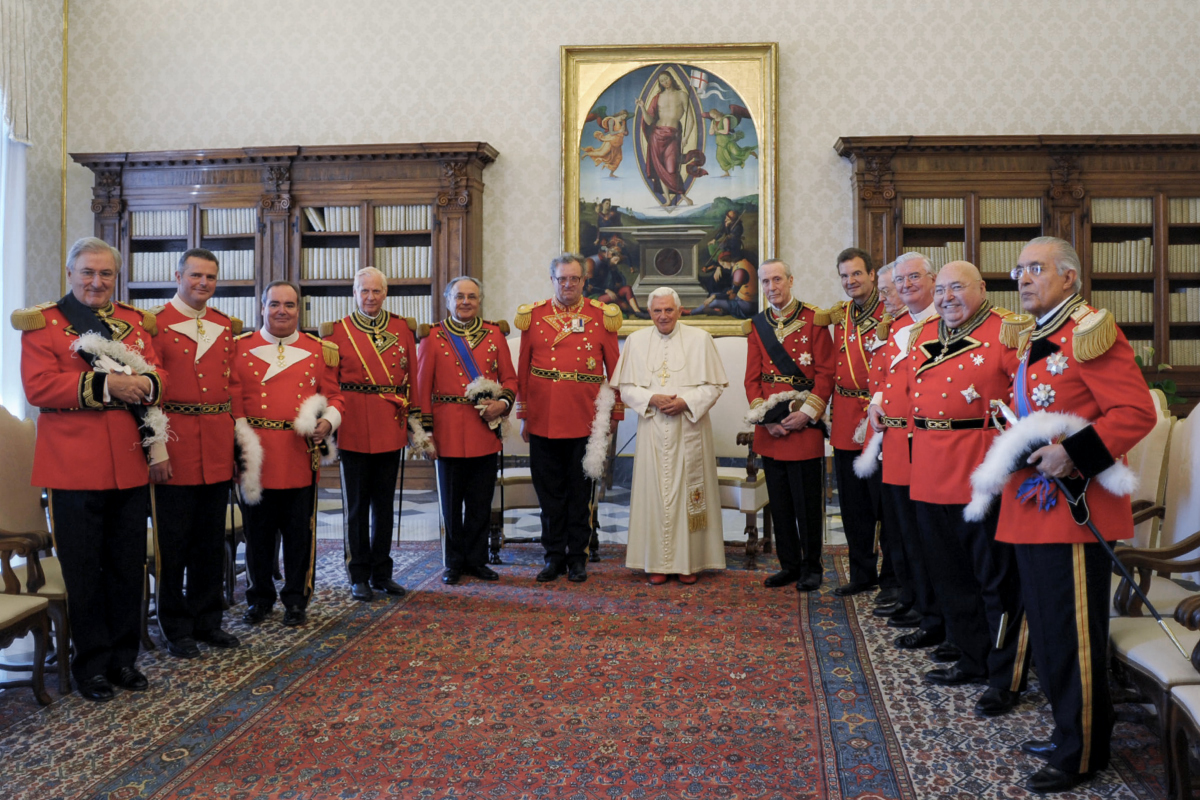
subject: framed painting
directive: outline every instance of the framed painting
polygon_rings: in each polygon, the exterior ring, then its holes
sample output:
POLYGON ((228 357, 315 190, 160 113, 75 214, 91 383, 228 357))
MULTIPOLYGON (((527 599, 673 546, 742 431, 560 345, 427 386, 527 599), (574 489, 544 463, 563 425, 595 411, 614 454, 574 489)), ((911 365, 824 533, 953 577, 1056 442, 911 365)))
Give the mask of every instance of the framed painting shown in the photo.
POLYGON ((564 201, 562 241, 566 250, 586 256, 587 296, 619 305, 624 315, 622 335, 650 323, 645 303, 650 291, 668 285, 682 297, 685 322, 702 326, 715 335, 740 334, 742 322, 760 309, 757 265, 774 256, 776 243, 775 187, 777 43, 658 46, 566 46, 561 49, 564 201))

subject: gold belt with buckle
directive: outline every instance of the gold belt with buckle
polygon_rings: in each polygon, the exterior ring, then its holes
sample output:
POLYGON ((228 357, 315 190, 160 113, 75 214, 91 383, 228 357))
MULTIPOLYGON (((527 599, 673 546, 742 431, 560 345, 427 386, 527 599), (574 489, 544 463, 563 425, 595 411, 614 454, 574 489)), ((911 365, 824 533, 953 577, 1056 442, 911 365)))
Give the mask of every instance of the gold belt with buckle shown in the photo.
POLYGON ((782 383, 791 385, 798 388, 811 388, 815 385, 813 380, 804 376, 799 376, 793 377, 775 374, 761 373, 760 378, 762 383, 782 383))
POLYGON ((247 422, 251 427, 256 428, 272 430, 292 430, 294 426, 293 422, 289 420, 276 420, 264 418, 250 417, 246 417, 247 422))
POLYGON ((98 411, 125 410, 129 407, 123 403, 104 404, 103 408, 94 409, 92 408, 55 408, 39 407, 39 413, 67 413, 87 411, 98 411))
POLYGON ((853 390, 845 389, 838 385, 835 385, 835 390, 836 394, 846 397, 861 399, 866 399, 870 397, 870 394, 868 390, 853 390))
POLYGON ((905 428, 907 425, 907 417, 891 417, 883 416, 881 420, 882 425, 887 428, 905 428))
POLYGON ((230 401, 218 404, 208 404, 162 403, 163 412, 187 415, 212 415, 230 413, 232 405, 230 401))
POLYGON ((437 394, 432 395, 432 403, 454 403, 474 405, 476 401, 464 396, 437 394))
POLYGON ((543 378, 555 381, 574 381, 584 383, 602 383, 604 379, 603 375, 599 375, 577 372, 569 372, 552 369, 548 370, 535 367, 531 367, 531 374, 536 377, 543 378))
POLYGON ((986 428, 988 420, 984 418, 944 419, 937 419, 914 417, 914 426, 919 429, 942 431, 980 429, 986 428))
POLYGON ((352 383, 340 383, 340 390, 369 394, 394 394, 398 392, 400 387, 392 385, 383 385, 352 383))

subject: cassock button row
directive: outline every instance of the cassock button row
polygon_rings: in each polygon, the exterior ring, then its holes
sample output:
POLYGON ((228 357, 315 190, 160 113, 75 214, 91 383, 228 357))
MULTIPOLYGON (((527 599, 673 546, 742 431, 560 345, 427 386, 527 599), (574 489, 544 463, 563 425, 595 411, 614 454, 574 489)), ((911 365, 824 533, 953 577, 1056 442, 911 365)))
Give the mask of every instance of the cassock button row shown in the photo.
POLYGON ((267 397, 267 393, 261 393, 262 398, 263 397, 267 397))
POLYGON ((945 398, 948 396, 947 393, 942 393, 942 397, 945 398))
MULTIPOLYGON (((952 377, 949 376, 946 378, 947 382, 952 382, 952 377)), ((960 369, 962 368, 960 364, 960 369)))
POLYGON ((1031 374, 1030 377, 1031 380, 1037 380, 1037 375, 1035 374, 1031 374))
POLYGON ((1067 340, 1066 337, 1061 337, 1060 339, 1061 343, 1066 343, 1067 340))
POLYGON ((939 416, 944 416, 945 412, 943 411, 939 411, 939 416))

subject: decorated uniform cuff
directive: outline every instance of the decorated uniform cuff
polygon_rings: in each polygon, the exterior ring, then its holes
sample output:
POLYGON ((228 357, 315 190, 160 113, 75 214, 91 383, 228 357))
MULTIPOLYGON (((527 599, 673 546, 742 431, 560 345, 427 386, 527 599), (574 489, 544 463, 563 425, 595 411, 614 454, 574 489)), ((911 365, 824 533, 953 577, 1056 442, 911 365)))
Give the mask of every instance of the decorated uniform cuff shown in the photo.
POLYGON ((332 406, 328 406, 322 414, 321 418, 329 422, 331 426, 331 433, 339 428, 342 421, 342 416, 338 410, 332 406))
POLYGON ((144 401, 144 405, 160 405, 163 397, 163 386, 161 377, 155 372, 151 372, 143 374, 150 380, 152 386, 151 391, 148 399, 144 401))
POLYGON ((526 419, 526 405, 524 401, 517 401, 515 409, 516 417, 519 419, 526 419))
POLYGON ((805 413, 813 420, 819 420, 823 415, 827 402, 811 394, 799 410, 805 413))
POLYGON ((1089 425, 1063 440, 1062 444, 1078 470, 1086 477, 1090 478, 1095 476, 1112 466, 1116 461, 1096 431, 1094 425, 1089 425))
POLYGON ((618 401, 614 403, 611 415, 612 420, 623 420, 625 417, 625 413, 626 407, 624 403, 618 401))
POLYGON ((105 403, 104 398, 106 391, 106 382, 104 373, 90 372, 81 373, 77 392, 78 408, 97 410, 103 409, 105 403))
POLYGON ((515 393, 509 389, 503 389, 500 394, 499 399, 507 404, 508 408, 512 409, 515 403, 515 393))
POLYGON ((433 413, 421 413, 420 417, 421 427, 428 433, 432 433, 434 428, 433 413))

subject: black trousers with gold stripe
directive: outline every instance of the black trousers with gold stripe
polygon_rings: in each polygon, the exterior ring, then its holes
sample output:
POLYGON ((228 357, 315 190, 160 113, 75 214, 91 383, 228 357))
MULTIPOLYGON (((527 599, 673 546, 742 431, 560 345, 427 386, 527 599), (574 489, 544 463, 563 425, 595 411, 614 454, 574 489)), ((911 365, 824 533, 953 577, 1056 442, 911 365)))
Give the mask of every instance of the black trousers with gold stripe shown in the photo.
POLYGON ((248 584, 246 595, 248 604, 272 607, 278 595, 273 578, 277 536, 282 538, 284 586, 278 596, 287 608, 306 608, 313 591, 315 563, 315 484, 301 488, 283 489, 264 489, 260 504, 243 506, 248 584))
POLYGON ((226 481, 214 484, 176 485, 161 484, 152 487, 154 502, 153 506, 157 539, 155 552, 157 560, 156 596, 160 629, 169 642, 211 632, 221 627, 225 524, 229 501, 230 483, 226 481))
POLYGON ((1050 702, 1055 725, 1052 740, 1057 746, 1049 761, 1054 766, 1068 773, 1084 773, 1103 769, 1108 765, 1114 716, 1107 675, 1111 562, 1099 544, 1063 544, 1015 545, 1024 604, 1028 614, 1029 630, 1040 684, 1050 702))

